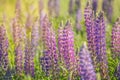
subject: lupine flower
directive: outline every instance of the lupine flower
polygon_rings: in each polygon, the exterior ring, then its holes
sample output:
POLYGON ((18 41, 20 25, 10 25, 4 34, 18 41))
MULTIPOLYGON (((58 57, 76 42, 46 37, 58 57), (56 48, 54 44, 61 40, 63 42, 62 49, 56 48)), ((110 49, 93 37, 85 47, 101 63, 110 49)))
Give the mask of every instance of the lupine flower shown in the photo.
POLYGON ((58 72, 58 60, 57 47, 55 35, 54 31, 53 31, 50 23, 46 15, 43 19, 42 23, 41 24, 42 29, 43 33, 42 31, 43 36, 43 40, 45 49, 48 50, 51 60, 52 64, 51 69, 52 67, 52 72, 53 76, 57 76, 58 72))
POLYGON ((25 48, 25 59, 24 68, 25 74, 30 74, 30 68, 29 70, 30 64, 29 66, 30 60, 29 62, 30 58, 31 50, 31 44, 29 39, 26 43, 25 48))
POLYGON ((120 46, 119 42, 120 36, 119 37, 120 33, 120 18, 118 18, 112 29, 112 41, 111 39, 112 43, 111 46, 112 44, 112 52, 116 54, 119 53, 120 53, 120 46))
POLYGON ((17 19, 15 18, 13 21, 13 37, 15 45, 15 54, 16 52, 15 56, 16 66, 16 70, 18 74, 21 74, 23 70, 23 56, 24 50, 23 52, 23 47, 22 42, 23 44, 23 37, 24 39, 23 35, 23 31, 17 19))
POLYGON ((96 58, 96 54, 95 51, 96 53, 95 46, 95 35, 96 35, 94 31, 95 29, 95 20, 93 14, 92 8, 90 6, 89 2, 88 2, 84 12, 85 20, 85 22, 87 34, 88 48, 91 54, 92 60, 93 60, 93 64, 96 69, 97 65, 96 58))
POLYGON ((23 36, 22 37, 23 32, 22 34, 22 29, 20 25, 18 20, 15 18, 13 21, 13 25, 12 23, 13 29, 13 39, 16 47, 22 40, 23 36))
POLYGON ((80 75, 82 80, 98 80, 96 78, 96 74, 94 70, 93 63, 92 65, 92 61, 89 51, 87 49, 86 45, 83 45, 81 49, 80 50, 79 57, 80 55, 80 75))
POLYGON ((8 67, 8 45, 9 45, 7 36, 6 35, 6 30, 4 25, 1 25, 0 28, 0 68, 1 66, 3 70, 7 71, 8 67))
MULTIPOLYGON (((38 46, 39 40, 39 25, 38 21, 36 21, 32 28, 31 39, 31 41, 32 51, 35 52, 38 46)), ((34 55, 34 54, 33 53, 33 55, 34 55)))
POLYGON ((58 63, 58 59, 57 48, 56 37, 54 32, 51 28, 50 41, 51 48, 50 46, 48 50, 50 51, 52 62, 52 73, 54 78, 57 78, 59 71, 58 73, 59 68, 58 63))
POLYGON ((68 21, 65 26, 63 33, 64 40, 63 38, 64 44, 63 48, 64 54, 63 52, 64 59, 66 66, 66 67, 69 71, 73 71, 75 69, 75 65, 74 65, 76 60, 75 57, 74 44, 74 36, 73 31, 72 31, 70 22, 68 21))
POLYGON ((29 38, 26 44, 25 55, 25 64, 24 62, 25 66, 24 65, 25 69, 25 73, 27 74, 31 74, 29 75, 34 76, 34 60, 33 62, 35 54, 37 49, 39 38, 39 26, 38 21, 36 21, 32 28, 31 39, 30 41, 29 38))
POLYGON ((120 80, 120 62, 117 67, 117 68, 116 72, 117 70, 116 75, 118 79, 119 80, 120 80))
POLYGON ((69 13, 70 15, 73 14, 74 10, 74 0, 69 0, 69 13))
POLYGON ((96 13, 98 4, 98 0, 92 0, 92 10, 93 8, 95 15, 96 13))
POLYGON ((76 28, 77 32, 81 30, 81 24, 80 26, 81 16, 81 11, 82 10, 78 9, 76 15, 76 28))
POLYGON ((64 50, 63 52, 64 48, 63 50, 64 43, 63 30, 63 24, 61 23, 59 28, 58 31, 58 43, 59 55, 60 62, 64 61, 63 60, 63 54, 64 50))
POLYGON ((25 49, 25 59, 24 68, 25 74, 30 75, 33 77, 34 77, 34 71, 35 73, 34 67, 34 63, 33 58, 34 60, 34 54, 36 53, 32 52, 32 48, 31 43, 30 41, 27 41, 25 49))
POLYGON ((96 46, 96 50, 97 58, 100 64, 100 72, 103 80, 104 79, 109 79, 108 70, 107 62, 106 47, 106 42, 105 33, 106 35, 105 30, 105 23, 103 15, 102 11, 101 13, 100 11, 99 15, 96 20, 95 32, 96 36, 95 42, 96 46))
POLYGON ((15 54, 16 52, 15 57, 16 69, 17 73, 21 75, 21 74, 23 71, 23 50, 21 45, 18 45, 15 49, 15 54))
POLYGON ((46 76, 49 76, 50 74, 51 65, 51 61, 50 56, 48 51, 44 51, 44 53, 43 57, 40 58, 40 62, 42 67, 42 70, 45 72, 46 76))
POLYGON ((41 18, 41 28, 42 32, 43 44, 45 45, 43 45, 46 50, 49 49, 50 45, 49 41, 50 39, 50 32, 51 22, 50 24, 49 20, 47 16, 43 16, 45 17, 41 18))

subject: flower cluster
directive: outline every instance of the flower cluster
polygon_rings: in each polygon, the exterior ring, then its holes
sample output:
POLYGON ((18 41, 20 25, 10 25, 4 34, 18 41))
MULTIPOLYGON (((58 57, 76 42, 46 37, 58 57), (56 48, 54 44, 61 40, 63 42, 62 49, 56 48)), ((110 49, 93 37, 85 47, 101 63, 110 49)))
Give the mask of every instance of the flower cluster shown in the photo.
POLYGON ((7 71, 8 67, 8 45, 9 45, 7 36, 6 35, 6 30, 4 25, 1 25, 0 28, 0 66, 3 70, 7 71))
POLYGON ((105 23, 103 15, 102 11, 101 13, 100 11, 99 15, 96 20, 95 31, 96 39, 95 37, 96 51, 98 61, 100 64, 100 72, 103 80, 104 79, 108 79, 109 78, 108 73, 107 59, 106 50, 106 38, 105 34, 106 36, 105 29, 105 23))
POLYGON ((37 48, 39 41, 39 26, 38 21, 36 21, 32 28, 31 39, 32 40, 27 39, 26 43, 27 41, 26 45, 25 50, 25 61, 24 66, 25 72, 26 74, 30 74, 30 75, 34 76, 34 57, 36 53, 37 48))
POLYGON ((16 65, 16 70, 18 74, 21 74, 23 70, 23 52, 24 54, 23 48, 23 44, 22 46, 23 40, 23 31, 22 27, 21 27, 18 19, 16 18, 14 18, 12 26, 13 26, 13 37, 15 45, 15 52, 16 54, 15 55, 15 59, 16 63, 15 61, 16 65))
POLYGON ((49 53, 51 61, 52 67, 51 65, 52 71, 53 76, 56 76, 58 73, 59 68, 58 67, 58 60, 57 47, 56 39, 54 31, 53 31, 50 23, 47 17, 48 16, 44 16, 43 21, 41 23, 42 32, 43 36, 43 40, 45 47, 45 48, 49 53))
POLYGON ((80 50, 79 56, 80 60, 80 75, 82 80, 98 80, 96 78, 96 74, 94 70, 94 69, 91 58, 90 54, 86 47, 86 45, 83 45, 81 49, 80 50))
POLYGON ((95 34, 96 36, 95 31, 95 19, 93 15, 94 15, 91 7, 89 2, 88 2, 84 12, 85 20, 85 22, 87 34, 88 48, 91 54, 91 55, 95 69, 97 66, 96 58, 97 54, 96 56, 96 49, 95 51, 96 46, 95 45, 95 36, 96 38, 95 34))
POLYGON ((118 80, 120 79, 120 62, 117 67, 117 71, 116 75, 118 78, 118 80))
POLYGON ((50 53, 48 51, 44 51, 44 53, 43 57, 40 58, 40 62, 42 67, 42 69, 45 73, 47 77, 48 76, 50 75, 51 64, 50 53))
POLYGON ((70 71, 74 70, 75 68, 75 63, 76 59, 75 58, 74 43, 74 35, 72 31, 70 22, 68 20, 64 28, 65 29, 59 29, 58 43, 59 47, 59 52, 62 58, 63 57, 64 58, 64 62, 66 66, 66 68, 70 71))
POLYGON ((120 50, 120 46, 119 42, 120 36, 119 37, 120 33, 120 19, 119 17, 114 25, 114 27, 112 29, 112 41, 111 39, 112 43, 111 41, 112 48, 112 52, 115 53, 119 53, 120 52, 119 48, 120 50))

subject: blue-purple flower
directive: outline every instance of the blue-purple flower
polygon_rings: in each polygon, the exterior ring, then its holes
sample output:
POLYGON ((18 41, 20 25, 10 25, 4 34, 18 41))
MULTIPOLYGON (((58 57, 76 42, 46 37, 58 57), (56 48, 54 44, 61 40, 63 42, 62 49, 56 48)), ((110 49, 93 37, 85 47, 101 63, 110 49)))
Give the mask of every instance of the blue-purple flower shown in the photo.
POLYGON ((90 53, 87 48, 85 44, 81 47, 79 55, 80 61, 80 75, 82 80, 97 80, 96 75, 93 64, 92 65, 92 60, 90 54, 90 53))
POLYGON ((98 61, 100 64, 100 72, 103 80, 104 79, 109 79, 108 70, 107 60, 106 49, 106 34, 105 27, 105 23, 103 15, 102 11, 101 13, 100 11, 99 15, 96 20, 95 29, 95 33, 96 37, 95 38, 96 52, 98 61))

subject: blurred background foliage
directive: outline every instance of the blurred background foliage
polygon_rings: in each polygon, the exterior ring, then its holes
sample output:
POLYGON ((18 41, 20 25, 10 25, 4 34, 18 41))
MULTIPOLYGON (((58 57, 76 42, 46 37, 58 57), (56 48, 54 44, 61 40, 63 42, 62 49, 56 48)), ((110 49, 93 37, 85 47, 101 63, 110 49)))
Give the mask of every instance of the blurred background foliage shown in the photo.
MULTIPOLYGON (((1 17, 4 15, 2 14, 6 15, 7 19, 12 18, 14 15, 15 10, 15 6, 16 0, 0 0, 0 17, 1 17)), ((38 0, 28 0, 30 1, 26 0, 21 0, 22 4, 22 12, 24 15, 25 16, 27 11, 31 11, 31 9, 35 9, 34 14, 34 15, 38 16, 38 3, 39 5, 38 0)), ((113 19, 113 23, 115 21, 118 16, 119 18, 120 10, 120 0, 111 0, 114 2, 112 3, 113 9, 113 18, 112 16, 113 19)), ((60 14, 61 16, 65 16, 68 15, 69 0, 60 0, 60 14)), ((81 0, 81 7, 82 12, 83 14, 84 10, 86 3, 88 0, 81 0)), ((102 0, 98 0, 98 10, 97 8, 98 12, 102 10, 102 0)), ((48 7, 47 9, 47 4, 48 0, 44 0, 44 3, 46 11, 47 11, 48 7)), ((0 18, 1 19, 3 18, 0 18)))

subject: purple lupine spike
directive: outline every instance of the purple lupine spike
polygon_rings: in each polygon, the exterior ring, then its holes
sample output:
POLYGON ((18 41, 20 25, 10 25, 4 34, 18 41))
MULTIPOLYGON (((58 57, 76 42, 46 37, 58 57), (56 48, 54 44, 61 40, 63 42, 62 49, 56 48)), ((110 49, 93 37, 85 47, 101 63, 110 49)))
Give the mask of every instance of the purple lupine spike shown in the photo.
POLYGON ((15 51, 16 55, 15 53, 15 58, 16 64, 15 62, 16 66, 16 69, 17 73, 21 75, 23 70, 23 53, 24 53, 23 49, 23 45, 22 45, 24 37, 23 34, 23 30, 19 23, 17 19, 15 18, 13 21, 13 38, 15 45, 15 51))
POLYGON ((116 74, 116 75, 118 79, 119 80, 120 80, 120 62, 117 67, 116 74))
POLYGON ((32 28, 31 39, 30 41, 29 38, 26 45, 25 54, 25 63, 23 64, 25 64, 24 68, 25 66, 24 70, 25 68, 25 73, 28 74, 30 74, 33 78, 34 76, 34 60, 33 62, 35 54, 37 49, 39 38, 39 26, 38 21, 36 21, 32 28))
POLYGON ((63 33, 63 24, 61 22, 58 32, 58 44, 59 56, 60 62, 64 61, 63 60, 63 51, 64 53, 63 49, 64 51, 63 47, 64 45, 64 41, 63 38, 64 40, 63 33))
POLYGON ((32 52, 32 47, 30 42, 29 40, 26 44, 25 51, 25 61, 24 66, 25 74, 30 75, 33 77, 34 77, 34 71, 35 73, 34 64, 34 59, 33 61, 34 57, 34 54, 36 53, 32 52))
POLYGON ((23 70, 23 53, 22 46, 20 45, 18 45, 15 50, 15 54, 16 52, 15 57, 16 69, 17 72, 20 76, 22 74, 23 70))
POLYGON ((89 4, 90 3, 87 3, 87 7, 86 7, 84 12, 85 22, 87 34, 88 46, 88 50, 89 48, 90 52, 92 47, 91 40, 90 38, 93 36, 91 36, 92 34, 92 30, 91 32, 92 26, 92 9, 89 4))
POLYGON ((60 8, 60 0, 54 0, 54 7, 55 11, 54 9, 55 13, 55 16, 58 17, 59 16, 60 8))
POLYGON ((96 51, 95 47, 96 49, 95 40, 95 34, 96 36, 95 31, 95 20, 92 9, 90 6, 90 4, 88 1, 87 6, 88 7, 86 7, 84 12, 85 22, 87 34, 88 48, 91 54, 92 60, 93 60, 93 64, 96 69, 97 66, 96 57, 97 55, 96 56, 96 51))
POLYGON ((51 28, 50 41, 50 45, 51 45, 48 50, 50 51, 50 53, 52 61, 52 73, 55 80, 58 76, 59 71, 57 70, 59 70, 58 61, 57 47, 56 38, 56 36, 53 30, 51 28))
POLYGON ((76 30, 77 32, 81 30, 81 24, 80 26, 81 16, 81 11, 82 10, 78 9, 76 15, 76 30))
POLYGON ((82 80, 97 80, 95 71, 93 66, 91 57, 89 52, 85 44, 81 47, 79 55, 80 61, 80 75, 82 80))
POLYGON ((48 51, 44 51, 44 53, 43 57, 40 58, 41 66, 42 66, 42 70, 45 72, 46 76, 49 76, 50 74, 51 65, 51 61, 50 56, 48 51))
POLYGON ((13 29, 13 39, 16 47, 20 42, 21 44, 21 42, 23 39, 23 32, 22 34, 23 30, 21 26, 20 27, 19 21, 15 18, 13 21, 13 25, 12 23, 13 29))
POLYGON ((94 12, 95 15, 96 13, 98 4, 98 0, 92 0, 92 8, 94 12))
POLYGON ((41 23, 42 33, 43 43, 46 50, 49 49, 50 45, 49 41, 50 39, 50 32, 51 22, 50 24, 49 20, 47 16, 45 16, 41 19, 41 23))
POLYGON ((29 70, 30 64, 29 66, 30 61, 28 60, 30 60, 31 48, 30 40, 28 39, 27 43, 26 41, 25 50, 25 57, 24 68, 25 74, 29 74, 30 72, 30 68, 29 70))
POLYGON ((55 35, 54 31, 52 30, 51 23, 50 23, 48 18, 47 17, 46 15, 43 19, 43 21, 41 23, 42 33, 44 45, 45 49, 49 51, 49 53, 51 60, 52 66, 51 64, 52 72, 53 76, 57 76, 53 78, 56 78, 57 77, 58 71, 58 60, 57 47, 55 35))
POLYGON ((63 38, 64 44, 63 48, 64 50, 64 54, 63 52, 64 59, 66 66, 69 71, 74 71, 76 65, 74 65, 76 61, 75 57, 74 44, 74 34, 71 28, 71 25, 69 21, 68 20, 64 29, 63 34, 64 40, 63 38))
POLYGON ((8 45, 9 45, 7 36, 6 35, 6 30, 4 25, 1 25, 0 28, 0 68, 2 65, 2 69, 6 71, 7 71, 8 67, 8 45))
POLYGON ((111 39, 112 43, 111 41, 112 48, 112 52, 115 53, 115 56, 119 56, 118 53, 119 55, 120 50, 120 46, 119 42, 120 36, 119 37, 120 33, 120 18, 118 18, 114 25, 112 29, 112 41, 111 39), (116 55, 116 54, 117 54, 117 55, 116 55))
POLYGON ((37 48, 39 41, 39 26, 38 19, 34 24, 32 28, 31 39, 31 44, 33 52, 35 52, 37 48))
POLYGON ((98 61, 100 64, 100 74, 101 72, 102 79, 109 79, 108 70, 107 60, 106 49, 106 41, 105 34, 106 36, 105 27, 105 23, 104 19, 103 14, 104 13, 100 12, 98 18, 96 20, 95 32, 96 36, 95 42, 96 46, 96 52, 98 61))
POLYGON ((39 26, 38 19, 33 26, 32 28, 31 39, 31 50, 29 58, 29 68, 31 76, 34 76, 34 60, 33 62, 35 54, 38 46, 39 40, 39 26))

